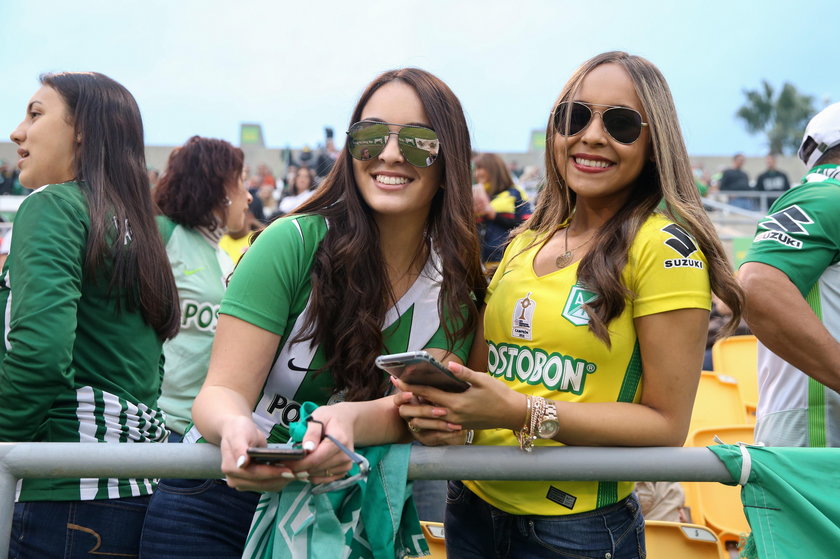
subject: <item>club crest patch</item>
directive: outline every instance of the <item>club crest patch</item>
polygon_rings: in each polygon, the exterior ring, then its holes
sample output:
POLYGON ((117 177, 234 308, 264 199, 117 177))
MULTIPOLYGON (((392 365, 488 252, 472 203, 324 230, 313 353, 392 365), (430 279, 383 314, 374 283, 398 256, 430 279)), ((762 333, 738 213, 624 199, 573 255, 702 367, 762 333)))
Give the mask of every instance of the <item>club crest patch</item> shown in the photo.
POLYGON ((516 301, 512 317, 512 336, 516 338, 532 341, 532 332, 533 316, 536 303, 531 297, 531 292, 528 292, 526 296, 516 301))
POLYGON ((584 326, 589 324, 589 317, 583 306, 596 297, 595 293, 588 291, 578 284, 571 288, 563 309, 562 316, 576 326, 584 326))

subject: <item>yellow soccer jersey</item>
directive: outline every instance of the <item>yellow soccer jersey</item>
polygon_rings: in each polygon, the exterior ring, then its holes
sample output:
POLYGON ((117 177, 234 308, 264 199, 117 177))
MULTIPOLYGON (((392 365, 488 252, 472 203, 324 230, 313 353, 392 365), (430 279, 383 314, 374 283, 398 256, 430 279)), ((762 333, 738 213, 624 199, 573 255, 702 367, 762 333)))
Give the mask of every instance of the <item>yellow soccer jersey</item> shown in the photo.
MULTIPOLYGON (((533 272, 533 261, 544 241, 526 249, 535 239, 535 233, 527 231, 512 241, 488 289, 484 328, 489 350, 488 365, 490 373, 521 393, 542 396, 548 399, 575 402, 639 402, 644 373, 634 326, 634 318, 684 308, 711 309, 711 297, 707 261, 694 240, 681 228, 660 215, 653 215, 644 223, 630 248, 628 262, 622 273, 623 282, 632 294, 627 300, 624 312, 609 324, 612 346, 611 350, 588 330, 588 316, 581 306, 595 295, 577 283, 577 263, 540 277, 533 272)), ((470 489, 493 506, 512 514, 561 515, 585 512, 612 504, 630 494, 632 482, 492 481, 464 481, 470 489)), ((477 432, 475 445, 519 446, 511 430, 496 429, 477 432)), ((537 439, 536 446, 562 445, 554 441, 537 439)))

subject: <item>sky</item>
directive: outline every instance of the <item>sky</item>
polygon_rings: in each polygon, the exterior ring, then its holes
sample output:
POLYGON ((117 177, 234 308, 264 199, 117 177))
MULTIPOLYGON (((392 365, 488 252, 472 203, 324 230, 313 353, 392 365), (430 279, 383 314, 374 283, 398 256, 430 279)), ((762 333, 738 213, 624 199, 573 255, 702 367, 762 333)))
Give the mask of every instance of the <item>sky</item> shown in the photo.
POLYGON ((419 66, 442 78, 462 101, 476 151, 526 152, 533 129, 544 129, 556 96, 575 68, 590 57, 607 50, 623 50, 646 57, 661 69, 671 88, 690 155, 701 156, 743 154, 756 157, 768 152, 765 138, 748 134, 735 114, 744 101, 744 89, 757 89, 764 79, 779 89, 785 81, 816 98, 817 108, 840 100, 840 74, 830 38, 837 0, 695 1, 636 0, 632 2, 545 0, 314 0, 290 1, 144 0, 0 0, 0 136, 5 140, 19 121, 43 71, 92 70, 104 73, 124 84, 135 95, 143 115, 147 145, 178 145, 195 134, 238 142, 240 123, 261 122, 267 147, 313 147, 324 139, 324 126, 335 128, 339 142, 359 94, 378 73, 396 67, 419 66))

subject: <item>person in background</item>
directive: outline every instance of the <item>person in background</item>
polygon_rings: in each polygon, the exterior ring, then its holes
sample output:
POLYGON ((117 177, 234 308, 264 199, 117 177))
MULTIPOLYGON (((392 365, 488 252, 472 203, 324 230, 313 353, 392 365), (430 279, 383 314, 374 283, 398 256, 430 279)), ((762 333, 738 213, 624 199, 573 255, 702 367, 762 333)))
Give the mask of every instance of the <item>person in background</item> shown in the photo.
POLYGON ((315 167, 315 175, 317 175, 317 182, 319 182, 329 174, 333 167, 337 159, 340 152, 335 145, 333 128, 327 127, 325 130, 325 144, 318 157, 315 167))
POLYGON ((265 219, 262 212, 262 206, 259 200, 253 199, 249 205, 248 211, 242 228, 237 230, 228 229, 227 233, 219 240, 219 245, 229 256, 235 265, 250 246, 250 237, 252 233, 260 229, 265 223, 265 219))
MULTIPOLYGON (((533 216, 517 230, 488 288, 484 312, 467 367, 451 362, 449 370, 472 386, 459 394, 398 382, 400 413, 425 442, 458 428, 475 430, 474 445, 520 447, 524 452, 536 446, 679 446, 684 443, 700 374, 709 317, 711 285, 739 319, 741 294, 716 231, 701 205, 669 88, 660 71, 645 58, 611 51, 586 61, 568 80, 552 110, 546 130, 546 183, 533 216), (436 405, 416 405, 416 398, 436 405)), ((631 482, 489 481, 450 481, 446 515, 446 547, 450 557, 607 557, 625 559, 644 557, 644 521, 631 482)))
POLYGON ((746 320, 758 340, 758 369, 759 389, 755 441, 774 446, 817 447, 840 447, 840 295, 840 143, 840 103, 835 103, 814 116, 807 126, 798 154, 808 170, 802 181, 781 195, 758 225, 755 238, 738 275, 746 294, 746 320))
POLYGON ((277 184, 274 175, 270 169, 267 164, 261 163, 263 164, 258 165, 257 170, 258 186, 270 186, 276 188, 277 184))
MULTIPOLYGON (((227 253, 219 246, 220 237, 228 230, 238 231, 244 228, 251 197, 244 185, 242 169, 244 153, 224 140, 195 136, 171 152, 166 170, 155 193, 155 201, 162 215, 157 218, 178 289, 182 320, 179 334, 164 345, 165 365, 160 405, 171 433, 169 441, 179 443, 191 422, 191 413, 193 402, 206 376, 216 327, 219 306, 234 265, 227 253)), ((161 479, 149 505, 143 529, 141 548, 143 555, 154 555, 158 549, 167 549, 171 535, 166 512, 184 493, 198 494, 212 489, 213 484, 223 484, 224 480, 161 479)))
POLYGON ((166 244, 167 255, 178 287, 182 320, 179 334, 164 345, 165 369, 159 406, 166 416, 167 426, 173 433, 169 440, 180 440, 191 421, 191 407, 206 375, 218 311, 228 278, 233 269, 233 262, 219 245, 220 238, 227 231, 244 229, 251 197, 244 185, 242 174, 243 152, 226 141, 195 136, 171 152, 166 170, 154 194, 154 200, 159 210, 158 225, 166 244))
POLYGON ((291 212, 306 201, 313 195, 315 187, 315 177, 312 171, 309 167, 301 166, 297 171, 293 178, 286 194, 280 201, 277 210, 277 215, 283 215, 291 212))
POLYGON ((496 154, 486 153, 477 156, 474 160, 474 171, 477 184, 474 188, 475 194, 475 209, 478 220, 483 229, 481 254, 482 262, 491 269, 500 261, 509 237, 510 231, 525 221, 531 215, 531 207, 526 194, 519 186, 515 185, 503 159, 496 154), (481 189, 486 193, 486 197, 482 196, 481 189))
POLYGON ((148 168, 147 175, 150 189, 153 191, 157 186, 160 179, 160 175, 159 171, 153 168, 148 168))
MULTIPOLYGON (((138 443, 163 442, 168 434, 158 404, 162 359, 162 342, 176 335, 180 318, 177 290, 155 222, 145 165, 142 121, 135 99, 123 86, 99 72, 65 73, 41 75, 41 86, 28 102, 24 119, 10 135, 20 152, 21 183, 37 190, 24 201, 16 215, 15 232, 0 282, 0 305, 6 339, 0 350, 0 441, 138 443)), ((105 557, 136 557, 143 520, 155 481, 148 479, 22 479, 13 516, 10 558, 89 558, 92 548, 105 557)))
POLYGON ((0 195, 6 195, 11 194, 14 182, 14 168, 4 160, 0 160, 0 195))
MULTIPOLYGON (((725 193, 731 191, 750 191, 750 185, 749 177, 742 169, 745 159, 743 154, 738 153, 733 158, 732 167, 724 170, 720 178, 718 185, 718 191, 725 193)), ((734 196, 729 198, 729 203, 734 206, 744 209, 752 210, 757 209, 754 198, 734 196)))
POLYGON ((772 153, 767 155, 766 161, 767 169, 757 177, 755 186, 757 191, 776 193, 776 196, 771 196, 767 198, 767 206, 762 207, 763 210, 770 207, 773 204, 780 194, 790 189, 790 183, 787 175, 783 172, 777 169, 777 165, 776 156, 772 153))

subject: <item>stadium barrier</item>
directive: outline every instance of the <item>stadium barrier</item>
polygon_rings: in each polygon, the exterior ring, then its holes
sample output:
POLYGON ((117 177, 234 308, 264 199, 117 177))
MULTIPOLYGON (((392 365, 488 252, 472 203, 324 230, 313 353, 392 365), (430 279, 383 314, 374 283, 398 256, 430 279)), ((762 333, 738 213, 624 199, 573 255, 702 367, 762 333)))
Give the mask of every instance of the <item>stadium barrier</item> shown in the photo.
MULTIPOLYGON (((708 448, 676 448, 668 447, 632 448, 580 447, 538 448, 528 454, 514 447, 486 447, 464 446, 432 447, 412 446, 408 473, 409 479, 474 479, 519 480, 560 479, 572 481, 688 481, 733 482, 732 478, 721 461, 708 448)), ((35 443, 0 443, 0 557, 7 557, 16 489, 19 480, 25 478, 97 477, 109 478, 142 477, 210 478, 221 477, 219 448, 208 444, 35 443)))

